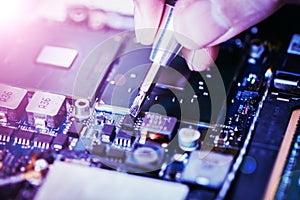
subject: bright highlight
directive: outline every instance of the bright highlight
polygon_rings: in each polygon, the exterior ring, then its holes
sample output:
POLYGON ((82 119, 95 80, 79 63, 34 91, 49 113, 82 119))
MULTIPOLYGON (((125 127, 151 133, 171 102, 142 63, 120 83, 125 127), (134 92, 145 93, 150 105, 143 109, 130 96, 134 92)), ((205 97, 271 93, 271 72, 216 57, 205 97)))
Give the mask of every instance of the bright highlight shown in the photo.
POLYGON ((0 7, 0 25, 9 25, 11 24, 13 20, 17 18, 19 13, 21 12, 22 2, 23 4, 22 0, 8 0, 10 1, 5 1, 0 7))

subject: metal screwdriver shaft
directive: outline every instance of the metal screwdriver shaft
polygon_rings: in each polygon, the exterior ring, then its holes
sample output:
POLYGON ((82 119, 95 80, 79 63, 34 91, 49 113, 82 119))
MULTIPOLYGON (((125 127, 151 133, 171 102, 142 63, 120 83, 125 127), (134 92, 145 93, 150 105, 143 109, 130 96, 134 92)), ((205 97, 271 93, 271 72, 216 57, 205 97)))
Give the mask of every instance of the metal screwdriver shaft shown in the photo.
POLYGON ((154 41, 151 52, 150 59, 153 62, 148 71, 143 82, 140 87, 139 93, 134 100, 132 105, 130 108, 130 113, 133 117, 137 117, 141 109, 143 103, 150 89, 152 84, 155 83, 155 80, 159 72, 160 66, 168 66, 178 53, 182 47, 176 40, 174 35, 173 24, 173 13, 174 7, 176 0, 170 0, 166 2, 166 3, 161 22, 159 29, 154 41))

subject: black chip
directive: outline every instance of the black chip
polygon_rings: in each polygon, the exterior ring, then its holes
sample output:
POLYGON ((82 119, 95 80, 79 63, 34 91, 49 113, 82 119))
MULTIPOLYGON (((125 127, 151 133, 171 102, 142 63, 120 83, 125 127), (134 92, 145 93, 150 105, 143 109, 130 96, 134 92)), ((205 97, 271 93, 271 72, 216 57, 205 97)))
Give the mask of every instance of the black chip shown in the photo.
POLYGON ((100 145, 93 145, 92 152, 92 154, 102 156, 102 157, 106 155, 106 145, 102 144, 98 144, 100 145))
POLYGON ((34 140, 34 146, 36 147, 45 148, 49 148, 50 145, 53 139, 53 136, 43 134, 39 134, 34 140))
POLYGON ((120 129, 117 135, 117 137, 114 142, 117 146, 130 147, 131 147, 133 142, 135 138, 135 132, 127 130, 120 129))
POLYGON ((83 126, 83 125, 79 123, 73 122, 70 127, 67 133, 69 137, 78 138, 79 138, 79 132, 82 130, 83 126))
POLYGON ((130 130, 134 128, 134 119, 131 115, 127 114, 128 115, 125 115, 123 119, 121 124, 122 128, 126 129, 130 129, 130 130))
POLYGON ((102 129, 102 140, 103 142, 107 142, 108 143, 113 141, 115 137, 116 133, 115 134, 116 127, 114 125, 108 124, 104 124, 103 128, 102 129))
POLYGON ((111 158, 120 160, 124 160, 124 159, 126 155, 125 151, 120 149, 114 148, 110 148, 107 155, 110 159, 111 158))
POLYGON ((57 149, 63 149, 67 147, 68 145, 68 136, 64 134, 58 134, 54 139, 52 144, 52 148, 57 149))
POLYGON ((9 142, 11 137, 12 137, 14 129, 9 128, 5 127, 0 127, 0 141, 4 141, 9 142))
POLYGON ((108 124, 104 124, 103 128, 102 129, 102 133, 110 136, 114 134, 115 134, 115 129, 116 129, 114 125, 108 124))
POLYGON ((133 131, 131 131, 120 129, 117 135, 117 138, 126 139, 132 139, 135 135, 133 131))
POLYGON ((25 130, 19 130, 15 135, 15 139, 17 139, 17 142, 18 144, 29 145, 29 144, 32 140, 34 136, 34 132, 32 132, 25 130))
POLYGON ((166 138, 168 140, 172 138, 172 134, 177 122, 177 119, 174 117, 166 116, 155 113, 147 113, 144 118, 141 127, 141 129, 147 131, 147 132, 152 134, 153 138, 159 137, 160 138, 159 140, 165 139, 166 138))

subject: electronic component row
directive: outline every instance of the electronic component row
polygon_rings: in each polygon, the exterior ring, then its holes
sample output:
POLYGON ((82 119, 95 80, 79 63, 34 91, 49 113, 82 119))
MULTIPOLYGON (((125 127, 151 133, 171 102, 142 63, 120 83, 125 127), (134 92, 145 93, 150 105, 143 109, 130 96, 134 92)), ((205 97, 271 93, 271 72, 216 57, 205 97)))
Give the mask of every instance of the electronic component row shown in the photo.
POLYGON ((66 96, 60 95, 38 91, 34 93, 29 101, 28 95, 28 91, 24 89, 20 88, 13 87, 6 85, 0 84, 0 121, 3 122, 11 121, 14 122, 19 122, 24 115, 26 110, 27 116, 27 121, 29 125, 34 126, 38 128, 45 128, 47 127, 52 128, 56 128, 60 125, 62 120, 66 115, 66 108, 65 104, 66 96))
POLYGON ((6 144, 10 142, 14 145, 20 145, 30 147, 32 146, 37 148, 44 149, 49 149, 50 147, 58 150, 67 148, 67 147, 69 143, 69 139, 68 135, 64 134, 58 134, 55 136, 39 133, 32 131, 12 128, 6 127, 0 127, 0 144, 6 144))

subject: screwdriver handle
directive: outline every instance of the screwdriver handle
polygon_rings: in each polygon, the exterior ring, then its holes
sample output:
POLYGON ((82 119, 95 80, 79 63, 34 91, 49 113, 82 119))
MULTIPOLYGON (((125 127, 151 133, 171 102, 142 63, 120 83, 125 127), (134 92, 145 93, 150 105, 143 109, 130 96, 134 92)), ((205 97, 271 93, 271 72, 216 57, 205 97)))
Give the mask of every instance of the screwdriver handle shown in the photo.
POLYGON ((150 58, 151 61, 158 64, 162 66, 168 66, 171 62, 176 56, 178 54, 182 47, 177 41, 174 34, 173 19, 173 14, 174 6, 176 2, 176 0, 167 0, 160 25, 152 47, 150 58))

